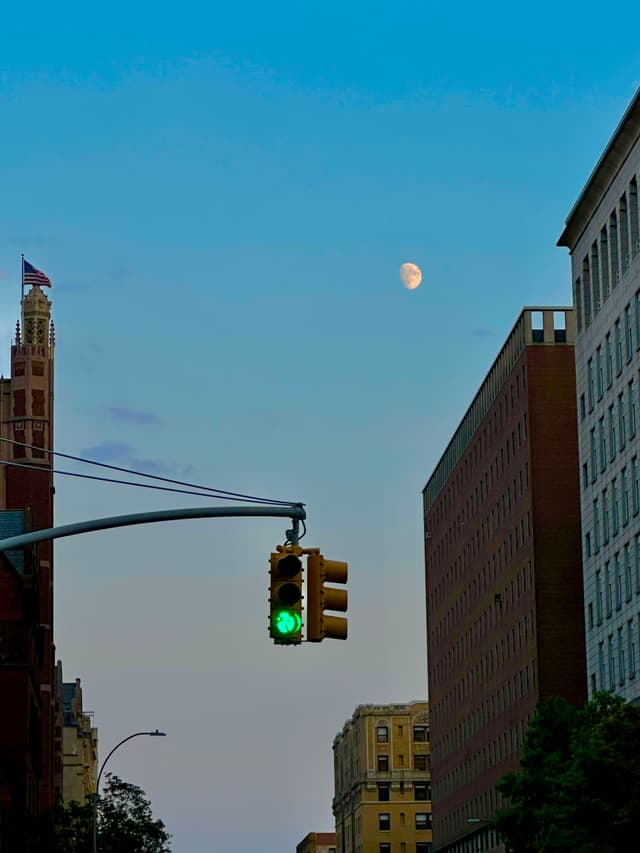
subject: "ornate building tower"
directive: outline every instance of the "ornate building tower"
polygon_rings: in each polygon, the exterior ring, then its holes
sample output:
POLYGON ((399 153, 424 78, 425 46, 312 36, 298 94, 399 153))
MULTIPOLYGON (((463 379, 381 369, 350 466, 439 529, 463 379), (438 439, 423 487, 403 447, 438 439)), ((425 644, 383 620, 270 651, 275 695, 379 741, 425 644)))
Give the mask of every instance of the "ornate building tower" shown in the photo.
MULTIPOLYGON (((34 817, 51 809, 61 789, 61 732, 57 732, 53 631, 53 578, 52 545, 51 541, 2 556, 0 563, 0 773, 0 849, 30 850, 27 830, 34 817)), ((49 453, 53 440, 53 415, 54 335, 50 315, 51 302, 36 284, 22 300, 22 329, 18 323, 11 351, 11 379, 0 379, 0 471, 0 538, 30 530, 53 526, 53 494, 52 461, 49 453)))

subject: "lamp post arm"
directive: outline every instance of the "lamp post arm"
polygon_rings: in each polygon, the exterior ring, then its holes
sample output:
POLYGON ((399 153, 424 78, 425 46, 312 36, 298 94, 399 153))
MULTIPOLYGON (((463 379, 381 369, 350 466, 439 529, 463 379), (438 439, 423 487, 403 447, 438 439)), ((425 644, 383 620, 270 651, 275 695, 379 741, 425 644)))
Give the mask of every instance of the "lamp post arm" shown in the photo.
POLYGON ((130 735, 121 741, 115 746, 111 750, 103 761, 97 778, 96 787, 96 793, 99 797, 99 787, 102 774, 109 759, 118 748, 133 738, 144 735, 149 735, 150 732, 145 731, 143 732, 138 732, 130 735))

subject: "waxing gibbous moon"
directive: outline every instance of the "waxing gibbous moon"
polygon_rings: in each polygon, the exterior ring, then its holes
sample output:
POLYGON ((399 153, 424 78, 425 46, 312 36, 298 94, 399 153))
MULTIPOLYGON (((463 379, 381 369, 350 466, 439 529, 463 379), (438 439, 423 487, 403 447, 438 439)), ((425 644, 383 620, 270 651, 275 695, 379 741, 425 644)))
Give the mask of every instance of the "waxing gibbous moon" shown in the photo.
POLYGON ((415 264, 407 262, 401 265, 400 270, 400 278, 404 287, 407 289, 412 290, 416 289, 421 284, 422 278, 422 270, 415 264))

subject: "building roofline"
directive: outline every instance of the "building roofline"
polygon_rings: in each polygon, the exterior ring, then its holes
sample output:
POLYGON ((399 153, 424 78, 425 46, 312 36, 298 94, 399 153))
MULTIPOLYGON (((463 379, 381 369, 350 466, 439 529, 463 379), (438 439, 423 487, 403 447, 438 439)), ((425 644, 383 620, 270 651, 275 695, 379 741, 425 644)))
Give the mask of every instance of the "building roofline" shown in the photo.
POLYGON ((567 247, 572 252, 589 222, 593 211, 608 190, 617 175, 631 148, 640 136, 640 86, 636 91, 631 101, 585 185, 565 220, 565 227, 557 243, 558 247, 567 247))
POLYGON ((573 306, 525 306, 521 311, 498 354, 494 360, 473 399, 462 418, 423 489, 426 510, 442 488, 446 480, 457 464, 478 427, 502 389, 508 376, 527 346, 536 346, 554 344, 553 330, 545 321, 543 331, 544 341, 534 343, 531 319, 532 313, 543 312, 543 318, 558 312, 565 312, 566 342, 555 344, 562 346, 575 344, 573 306))

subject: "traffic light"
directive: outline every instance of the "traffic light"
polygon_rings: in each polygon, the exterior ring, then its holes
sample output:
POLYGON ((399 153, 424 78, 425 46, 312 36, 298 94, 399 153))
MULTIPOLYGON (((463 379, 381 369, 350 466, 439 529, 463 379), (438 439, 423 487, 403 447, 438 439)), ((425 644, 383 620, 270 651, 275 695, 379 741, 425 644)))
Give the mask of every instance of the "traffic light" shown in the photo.
POLYGON ((311 642, 321 642, 324 638, 347 639, 348 621, 345 617, 326 615, 324 610, 346 612, 348 605, 348 595, 347 590, 324 586, 326 583, 339 584, 346 584, 348 575, 348 566, 346 562, 326 560, 315 548, 308 556, 307 567, 307 640, 311 642))
POLYGON ((270 635, 276 644, 300 644, 302 640, 302 576, 303 572, 301 559, 302 549, 296 545, 277 546, 277 551, 271 554, 270 561, 270 620, 269 629, 270 635))

